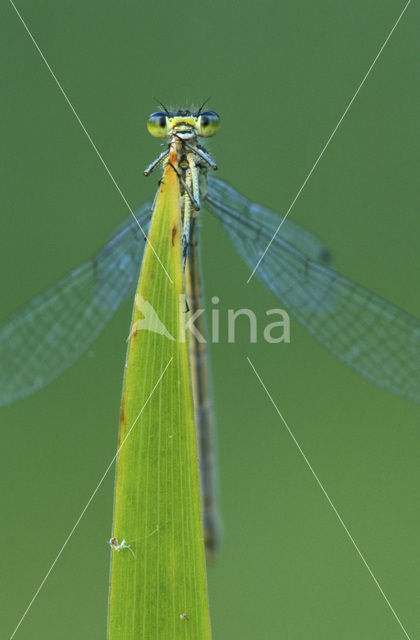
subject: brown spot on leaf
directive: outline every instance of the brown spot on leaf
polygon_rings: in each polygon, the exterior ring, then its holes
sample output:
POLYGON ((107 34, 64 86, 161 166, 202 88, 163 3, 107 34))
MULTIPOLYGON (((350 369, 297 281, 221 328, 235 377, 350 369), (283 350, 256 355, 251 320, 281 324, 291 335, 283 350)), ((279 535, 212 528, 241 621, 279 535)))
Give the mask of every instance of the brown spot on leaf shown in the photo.
POLYGON ((175 239, 177 235, 178 230, 177 226, 174 226, 172 229, 172 246, 175 246, 175 239))

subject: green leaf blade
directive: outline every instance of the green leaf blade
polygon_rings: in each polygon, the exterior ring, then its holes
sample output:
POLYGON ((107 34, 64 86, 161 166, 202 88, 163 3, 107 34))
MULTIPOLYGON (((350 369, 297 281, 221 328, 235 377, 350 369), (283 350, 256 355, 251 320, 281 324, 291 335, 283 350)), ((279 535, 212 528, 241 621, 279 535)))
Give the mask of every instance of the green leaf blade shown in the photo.
POLYGON ((118 463, 114 515, 114 543, 110 593, 109 640, 210 638, 210 633, 198 480, 195 435, 187 342, 185 336, 185 314, 180 304, 183 288, 180 248, 180 199, 178 179, 174 170, 167 165, 157 199, 137 293, 129 341, 121 412, 118 463), (118 549, 124 539, 127 546, 118 549))

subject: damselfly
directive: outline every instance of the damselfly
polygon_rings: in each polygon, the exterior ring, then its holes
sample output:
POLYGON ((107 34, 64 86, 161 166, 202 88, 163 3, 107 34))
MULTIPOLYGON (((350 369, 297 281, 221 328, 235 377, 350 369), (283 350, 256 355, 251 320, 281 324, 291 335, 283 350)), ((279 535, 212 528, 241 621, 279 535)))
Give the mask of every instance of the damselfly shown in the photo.
MULTIPOLYGON (((310 333, 340 359, 375 384, 414 401, 420 401, 420 320, 336 272, 330 265, 329 252, 316 237, 288 219, 278 229, 282 219, 278 214, 248 200, 229 185, 212 175, 206 179, 207 167, 216 168, 207 151, 198 143, 198 138, 213 135, 219 127, 219 117, 213 111, 158 111, 149 117, 148 128, 152 135, 166 139, 178 149, 178 172, 183 198, 183 250, 186 273, 187 298, 192 314, 202 305, 198 249, 198 227, 195 223, 201 200, 207 210, 217 216, 236 249, 252 271, 258 265, 255 274, 310 333)), ((152 209, 148 201, 120 226, 104 246, 91 258, 68 274, 5 321, 0 328, 0 404, 8 404, 36 391, 54 379, 83 354, 136 284, 152 209)), ((211 447, 211 418, 205 345, 192 336, 190 342, 193 388, 198 436, 206 546, 211 551, 214 546, 216 514, 213 493, 214 482, 211 447)), ((167 148, 144 173, 167 161, 167 148)), ((196 328, 205 336, 201 315, 196 328)))

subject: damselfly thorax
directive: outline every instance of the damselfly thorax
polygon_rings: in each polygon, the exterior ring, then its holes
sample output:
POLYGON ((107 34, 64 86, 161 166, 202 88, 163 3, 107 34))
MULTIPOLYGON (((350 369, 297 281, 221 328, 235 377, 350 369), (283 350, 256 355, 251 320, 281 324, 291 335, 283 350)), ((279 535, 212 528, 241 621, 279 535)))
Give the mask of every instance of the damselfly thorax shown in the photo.
POLYGON ((148 175, 158 166, 170 163, 179 178, 182 197, 182 221, 183 225, 182 244, 183 265, 185 269, 188 249, 191 243, 195 216, 201 205, 201 200, 205 193, 206 176, 209 166, 214 170, 218 168, 207 151, 199 142, 199 137, 209 137, 215 134, 220 126, 220 117, 214 112, 200 110, 193 113, 188 110, 180 110, 174 113, 168 111, 156 112, 149 117, 147 125, 149 131, 154 137, 167 138, 168 146, 146 169, 144 173, 148 175))

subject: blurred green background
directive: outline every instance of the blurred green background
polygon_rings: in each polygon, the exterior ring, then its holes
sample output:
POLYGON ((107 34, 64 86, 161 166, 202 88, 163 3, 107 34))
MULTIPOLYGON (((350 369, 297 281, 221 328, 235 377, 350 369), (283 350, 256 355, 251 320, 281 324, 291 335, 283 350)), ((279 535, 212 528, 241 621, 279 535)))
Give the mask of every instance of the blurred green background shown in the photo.
MULTIPOLYGON (((234 346, 223 340, 211 349, 217 417, 224 536, 221 554, 207 572, 214 638, 388 640, 405 637, 249 367, 244 356, 249 354, 412 639, 420 634, 419 479, 420 407, 376 388, 339 363, 292 320, 291 345, 249 344, 245 323, 234 346)), ((154 195, 157 177, 145 180, 142 169, 158 154, 158 143, 148 135, 144 123, 158 98, 171 107, 197 105, 211 94, 209 106, 222 116, 222 130, 209 146, 223 177, 251 199, 285 212, 404 6, 398 1, 309 2, 139 2, 19 0, 17 6, 132 207, 154 195)), ((2 66, 1 73, 2 206, 0 252, 2 318, 94 253, 128 212, 40 58, 11 5, 5 2, 0 9, 2 66)), ((416 195, 419 88, 416 75, 419 9, 411 5, 289 216, 314 232, 332 249, 338 270, 419 317, 419 224, 416 195)), ((115 451, 122 376, 131 305, 127 301, 86 356, 45 390, 1 411, 1 637, 9 637, 115 451)), ((111 472, 71 539, 15 638, 105 638, 108 572, 114 478, 111 472)), ((202 248, 207 304, 217 294, 221 309, 247 307, 263 312, 280 304, 255 279, 246 286, 249 271, 233 251, 218 222, 203 211, 202 248)))

